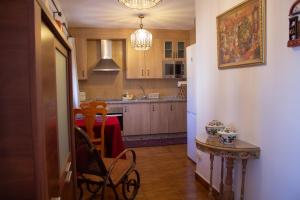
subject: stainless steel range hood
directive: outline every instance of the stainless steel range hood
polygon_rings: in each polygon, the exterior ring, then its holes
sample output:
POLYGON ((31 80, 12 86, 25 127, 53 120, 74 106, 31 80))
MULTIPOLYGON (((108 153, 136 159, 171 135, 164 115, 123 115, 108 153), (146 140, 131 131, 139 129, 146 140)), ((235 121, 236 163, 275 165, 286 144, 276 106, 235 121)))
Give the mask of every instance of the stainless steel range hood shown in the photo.
POLYGON ((120 71, 120 69, 118 65, 113 61, 112 56, 112 41, 110 40, 101 40, 101 58, 99 62, 98 62, 93 70, 95 72, 116 72, 120 71))

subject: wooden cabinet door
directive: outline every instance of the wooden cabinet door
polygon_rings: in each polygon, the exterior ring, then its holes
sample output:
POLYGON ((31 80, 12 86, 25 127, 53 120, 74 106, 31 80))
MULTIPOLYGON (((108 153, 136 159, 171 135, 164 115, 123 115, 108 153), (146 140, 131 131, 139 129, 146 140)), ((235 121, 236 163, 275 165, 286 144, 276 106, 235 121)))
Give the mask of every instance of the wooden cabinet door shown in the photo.
POLYGON ((174 48, 175 48, 173 40, 165 40, 163 43, 163 56, 164 60, 172 60, 174 57, 174 48))
POLYGON ((151 134, 168 133, 168 120, 169 104, 167 103, 151 103, 150 108, 150 124, 151 134))
POLYGON ((87 75, 87 40, 84 38, 75 38, 76 55, 77 67, 78 80, 87 80, 88 76, 87 75))
POLYGON ((127 52, 126 72, 126 78, 129 79, 137 79, 146 78, 146 74, 145 63, 145 56, 144 51, 138 51, 131 47, 130 40, 128 39, 126 45, 127 52))
POLYGON ((123 131, 125 136, 134 135, 140 135, 149 134, 150 132, 150 104, 148 103, 138 103, 136 104, 127 104, 123 106, 123 131))
POLYGON ((147 51, 145 51, 145 64, 146 74, 146 78, 162 78, 163 76, 162 57, 163 57, 162 52, 162 45, 161 40, 158 39, 154 39, 152 45, 152 47, 147 51))
POLYGON ((187 42, 182 40, 179 40, 175 42, 175 52, 176 60, 180 60, 185 61, 186 55, 186 46, 187 42))
POLYGON ((168 129, 170 133, 173 133, 186 132, 187 128, 187 121, 186 117, 187 115, 186 102, 177 102, 173 103, 169 103, 169 108, 168 129))

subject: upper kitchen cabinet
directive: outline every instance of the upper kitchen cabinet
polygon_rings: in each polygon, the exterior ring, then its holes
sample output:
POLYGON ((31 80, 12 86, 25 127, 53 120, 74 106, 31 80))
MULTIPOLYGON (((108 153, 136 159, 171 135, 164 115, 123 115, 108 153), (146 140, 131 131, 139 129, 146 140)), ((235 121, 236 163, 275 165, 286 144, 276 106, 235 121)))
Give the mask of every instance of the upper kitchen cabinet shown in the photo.
POLYGON ((78 76, 78 80, 87 80, 88 76, 87 75, 87 39, 85 38, 75 38, 76 52, 77 70, 78 76))
POLYGON ((146 77, 145 64, 145 58, 144 51, 138 51, 133 48, 132 47, 129 39, 127 39, 126 46, 126 51, 127 49, 126 56, 127 56, 126 63, 126 75, 127 79, 141 79, 146 77))
POLYGON ((161 40, 157 39, 153 39, 152 47, 147 51, 138 51, 131 47, 130 40, 127 40, 127 68, 126 75, 127 79, 147 79, 162 78, 162 51, 161 40))
POLYGON ((186 54, 185 49, 187 45, 187 41, 183 40, 165 40, 163 43, 163 48, 164 46, 163 52, 163 56, 164 60, 181 60, 185 61, 186 54))
POLYGON ((152 47, 147 51, 143 52, 145 53, 145 62, 146 78, 161 78, 163 77, 162 62, 162 49, 161 40, 157 39, 153 39, 152 43, 152 47))

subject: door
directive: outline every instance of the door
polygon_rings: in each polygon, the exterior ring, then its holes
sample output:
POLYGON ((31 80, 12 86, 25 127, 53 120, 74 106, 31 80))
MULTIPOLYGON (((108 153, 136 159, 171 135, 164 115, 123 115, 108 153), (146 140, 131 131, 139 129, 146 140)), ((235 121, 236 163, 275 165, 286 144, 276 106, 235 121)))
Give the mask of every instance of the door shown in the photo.
POLYGON ((162 56, 161 51, 162 53, 162 49, 161 40, 157 39, 153 39, 152 46, 148 51, 145 51, 145 62, 146 78, 162 78, 163 76, 162 56))
POLYGON ((140 135, 149 134, 150 132, 150 104, 148 103, 140 103, 142 104, 136 103, 138 104, 127 104, 123 106, 123 131, 125 136, 132 135, 140 135))
POLYGON ((170 133, 177 133, 186 132, 187 122, 187 118, 186 103, 184 102, 176 102, 174 103, 169 103, 169 118, 168 128, 170 133))
POLYGON ((163 52, 164 54, 164 60, 172 60, 174 57, 174 44, 172 40, 167 40, 166 42, 165 40, 163 44, 164 48, 163 52))
POLYGON ((131 40, 127 39, 126 47, 127 51, 127 55, 126 70, 126 78, 129 79, 137 79, 146 78, 147 73, 145 67, 145 56, 144 51, 138 51, 131 47, 130 41, 131 40))
POLYGON ((157 134, 164 133, 168 133, 168 119, 169 105, 168 103, 151 103, 150 108, 150 114, 151 134, 157 134))
POLYGON ((197 154, 195 138, 196 140, 196 125, 197 121, 196 114, 187 112, 187 141, 188 139, 187 146, 187 154, 189 158, 195 162, 196 162, 196 154, 197 154))
POLYGON ((42 90, 43 103, 42 107, 45 112, 43 119, 45 122, 45 134, 47 169, 48 194, 49 198, 74 199, 75 189, 74 178, 72 172, 73 167, 72 162, 71 150, 72 145, 71 134, 71 109, 70 85, 68 81, 71 77, 69 72, 70 66, 69 59, 67 50, 56 40, 53 34, 45 24, 42 24, 41 29, 41 38, 42 42, 41 47, 41 59, 42 63, 41 67, 42 85, 41 84, 42 90))
POLYGON ((175 52, 176 56, 175 54, 177 60, 181 60, 184 61, 186 56, 186 49, 185 51, 186 46, 186 42, 184 41, 176 41, 176 54, 175 52))
POLYGON ((78 80, 87 80, 88 76, 87 78, 87 39, 85 38, 75 38, 76 55, 77 67, 78 80))

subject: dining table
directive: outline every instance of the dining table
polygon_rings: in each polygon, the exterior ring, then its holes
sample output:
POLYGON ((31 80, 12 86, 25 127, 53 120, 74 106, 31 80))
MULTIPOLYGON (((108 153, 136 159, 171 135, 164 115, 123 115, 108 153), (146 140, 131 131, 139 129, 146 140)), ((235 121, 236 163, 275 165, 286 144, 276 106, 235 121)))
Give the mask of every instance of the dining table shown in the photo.
MULTIPOLYGON (((124 144, 122 139, 121 130, 120 124, 118 118, 113 116, 107 116, 106 118, 105 131, 105 157, 112 158, 114 158, 118 156, 125 148, 124 149, 124 144)), ((95 138, 100 137, 102 122, 101 116, 97 116, 95 121, 94 128, 95 138)), ((86 129, 85 126, 85 122, 84 117, 80 117, 75 119, 75 123, 76 125, 84 130, 86 129)))

